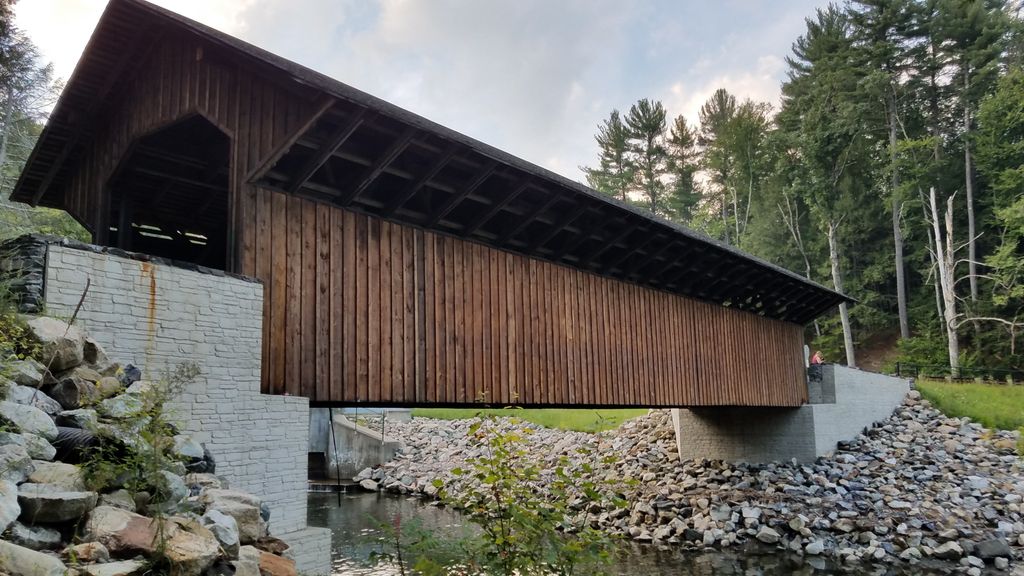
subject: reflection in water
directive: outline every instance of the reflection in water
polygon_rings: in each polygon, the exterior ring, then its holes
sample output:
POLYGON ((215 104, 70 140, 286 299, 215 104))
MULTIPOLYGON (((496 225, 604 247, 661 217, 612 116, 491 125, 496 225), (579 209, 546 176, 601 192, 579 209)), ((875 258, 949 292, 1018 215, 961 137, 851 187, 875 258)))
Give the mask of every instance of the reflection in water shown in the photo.
MULTIPOLYGON (((368 561, 373 553, 382 551, 380 523, 392 523, 397 516, 406 521, 416 518, 423 528, 433 531, 438 536, 462 536, 466 530, 456 512, 427 504, 421 499, 362 492, 343 494, 339 508, 336 494, 310 493, 308 503, 308 523, 312 526, 329 527, 332 532, 332 562, 335 576, 397 576, 400 572, 391 565, 370 566, 368 561)), ((950 572, 939 568, 929 570, 922 566, 908 567, 865 566, 837 567, 820 558, 811 558, 807 561, 790 554, 734 551, 688 552, 627 542, 623 544, 623 556, 609 572, 623 576, 653 575, 658 576, 695 575, 762 576, 843 574, 858 576, 940 575, 950 572)))

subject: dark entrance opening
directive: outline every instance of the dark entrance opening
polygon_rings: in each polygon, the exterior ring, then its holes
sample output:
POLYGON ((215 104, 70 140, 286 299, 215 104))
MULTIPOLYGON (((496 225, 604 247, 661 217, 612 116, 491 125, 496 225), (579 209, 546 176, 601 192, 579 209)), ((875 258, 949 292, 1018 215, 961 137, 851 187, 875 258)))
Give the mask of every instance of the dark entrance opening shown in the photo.
POLYGON ((227 240, 230 155, 230 138, 202 116, 194 115, 142 138, 135 142, 109 182, 111 203, 109 243, 120 248, 166 258, 190 262, 211 268, 226 269, 228 245, 227 240))

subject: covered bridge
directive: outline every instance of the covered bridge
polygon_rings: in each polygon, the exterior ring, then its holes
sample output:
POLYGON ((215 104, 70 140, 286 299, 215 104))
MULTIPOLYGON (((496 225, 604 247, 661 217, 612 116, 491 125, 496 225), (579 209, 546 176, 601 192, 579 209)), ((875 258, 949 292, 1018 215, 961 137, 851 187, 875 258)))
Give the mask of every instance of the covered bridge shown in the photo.
POLYGON ((263 392, 307 396, 314 405, 459 405, 479 402, 536 406, 796 406, 808 400, 802 353, 804 325, 845 297, 783 269, 601 195, 588 188, 237 39, 140 0, 111 0, 12 193, 13 200, 66 210, 91 232, 95 243, 253 276, 264 284, 263 392))

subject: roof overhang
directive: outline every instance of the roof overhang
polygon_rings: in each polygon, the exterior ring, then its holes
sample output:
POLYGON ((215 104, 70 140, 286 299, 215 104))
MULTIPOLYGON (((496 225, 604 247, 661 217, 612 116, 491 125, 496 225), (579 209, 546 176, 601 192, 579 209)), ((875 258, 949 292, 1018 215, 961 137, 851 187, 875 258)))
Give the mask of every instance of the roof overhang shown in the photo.
POLYGON ((278 78, 315 95, 312 116, 250 175, 251 180, 265 187, 326 202, 352 210, 608 276, 803 325, 849 298, 789 271, 686 228, 600 194, 587 187, 240 40, 141 0, 111 0, 42 134, 11 196, 13 200, 63 209, 62 183, 92 134, 92 126, 108 95, 164 33, 175 30, 194 34, 278 78))

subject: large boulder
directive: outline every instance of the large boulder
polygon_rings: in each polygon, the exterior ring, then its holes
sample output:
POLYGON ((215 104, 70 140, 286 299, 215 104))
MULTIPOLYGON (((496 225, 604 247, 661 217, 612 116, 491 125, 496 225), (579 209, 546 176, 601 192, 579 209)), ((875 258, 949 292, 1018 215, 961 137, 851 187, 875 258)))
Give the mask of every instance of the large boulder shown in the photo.
POLYGON ((259 563, 262 552, 253 546, 242 546, 239 550, 238 559, 231 562, 235 570, 235 576, 261 576, 259 563))
POLYGON ((57 486, 66 491, 85 491, 86 489, 81 470, 78 466, 61 462, 51 462, 35 460, 32 462, 34 469, 28 476, 28 480, 33 483, 57 486))
POLYGON ((0 480, 13 482, 17 484, 25 481, 34 470, 33 462, 25 447, 16 443, 12 443, 0 446, 0 480))
POLYGON ((26 358, 28 359, 12 361, 9 365, 9 371, 8 375, 15 384, 27 387, 37 387, 43 380, 47 368, 33 358, 26 358))
POLYGON ((84 341, 83 350, 83 358, 85 363, 97 370, 102 371, 109 367, 111 363, 102 345, 92 338, 86 336, 84 341))
POLYGON ((58 426, 82 429, 87 430, 93 430, 97 429, 99 421, 96 411, 92 409, 82 408, 71 410, 64 410, 58 413, 56 420, 58 426))
POLYGON ((97 390, 100 398, 104 399, 112 397, 120 393, 124 388, 121 382, 116 377, 110 376, 103 376, 100 380, 96 382, 97 390))
POLYGON ((0 432, 0 445, 17 445, 23 447, 32 459, 45 460, 52 460, 56 454, 56 449, 48 442, 44 439, 33 434, 25 434, 9 432, 0 432))
POLYGON ((85 526, 84 540, 88 542, 98 542, 104 545, 113 556, 132 556, 136 554, 148 555, 153 553, 157 548, 159 528, 157 521, 132 512, 108 506, 99 506, 92 511, 85 526))
POLYGON ((259 568, 262 576, 297 576, 295 565, 293 560, 265 552, 260 553, 259 568))
POLYGON ((5 400, 0 402, 0 416, 14 424, 21 431, 37 435, 51 441, 56 439, 58 433, 56 425, 50 417, 43 411, 33 406, 24 405, 5 400))
POLYGON ((101 401, 97 405, 97 409, 99 413, 105 416, 113 418, 127 418, 136 415, 145 409, 145 404, 141 396, 127 392, 101 401))
POLYGON ((124 489, 120 489, 106 494, 102 494, 99 499, 99 506, 109 506, 133 512, 137 510, 136 504, 130 492, 124 489))
POLYGON ((17 519, 20 514, 20 506, 17 499, 18 492, 17 485, 13 482, 6 480, 0 480, 0 534, 4 531, 17 519))
POLYGON ((9 529, 7 533, 7 539, 18 545, 35 550, 48 550, 57 549, 61 543, 61 535, 59 531, 43 526, 28 526, 19 522, 15 522, 9 529))
POLYGON ((49 360, 50 370, 59 371, 77 366, 84 361, 84 349, 85 339, 83 333, 77 328, 54 318, 39 316, 28 321, 27 325, 32 338, 41 345, 40 357, 49 360))
POLYGON ((0 573, 5 573, 11 576, 65 576, 67 568, 60 560, 52 556, 26 548, 4 540, 0 540, 0 573))
POLYGON ((79 520, 91 511, 96 505, 98 496, 95 492, 81 491, 68 491, 62 486, 43 484, 26 483, 19 486, 18 499, 21 510, 20 520, 31 524, 42 523, 60 523, 79 520))
POLYGON ((46 392, 60 404, 65 410, 72 410, 89 405, 99 400, 99 393, 96 384, 76 375, 70 375, 58 379, 56 383, 50 385, 45 388, 46 392))
POLYGON ((172 517, 171 522, 179 528, 172 531, 165 544, 164 553, 173 567, 173 573, 177 576, 199 576, 218 559, 220 551, 219 543, 212 532, 195 521, 172 517))
POLYGON ((214 535, 227 555, 231 558, 237 558, 240 545, 240 538, 237 524, 234 518, 218 510, 209 510, 202 516, 201 521, 214 535))
POLYGON ((63 408, 61 404, 40 389, 34 386, 30 386, 15 384, 10 387, 7 399, 18 404, 32 406, 39 409, 48 415, 52 416, 60 412, 63 408))
POLYGON ((140 576, 148 573, 147 567, 147 563, 141 560, 126 560, 122 561, 84 566, 81 570, 86 576, 140 576))
POLYGON ((266 533, 266 525, 260 513, 260 499, 250 494, 231 490, 217 489, 208 489, 200 497, 201 502, 205 504, 207 511, 216 510, 233 518, 237 525, 241 544, 250 544, 255 542, 266 533))

